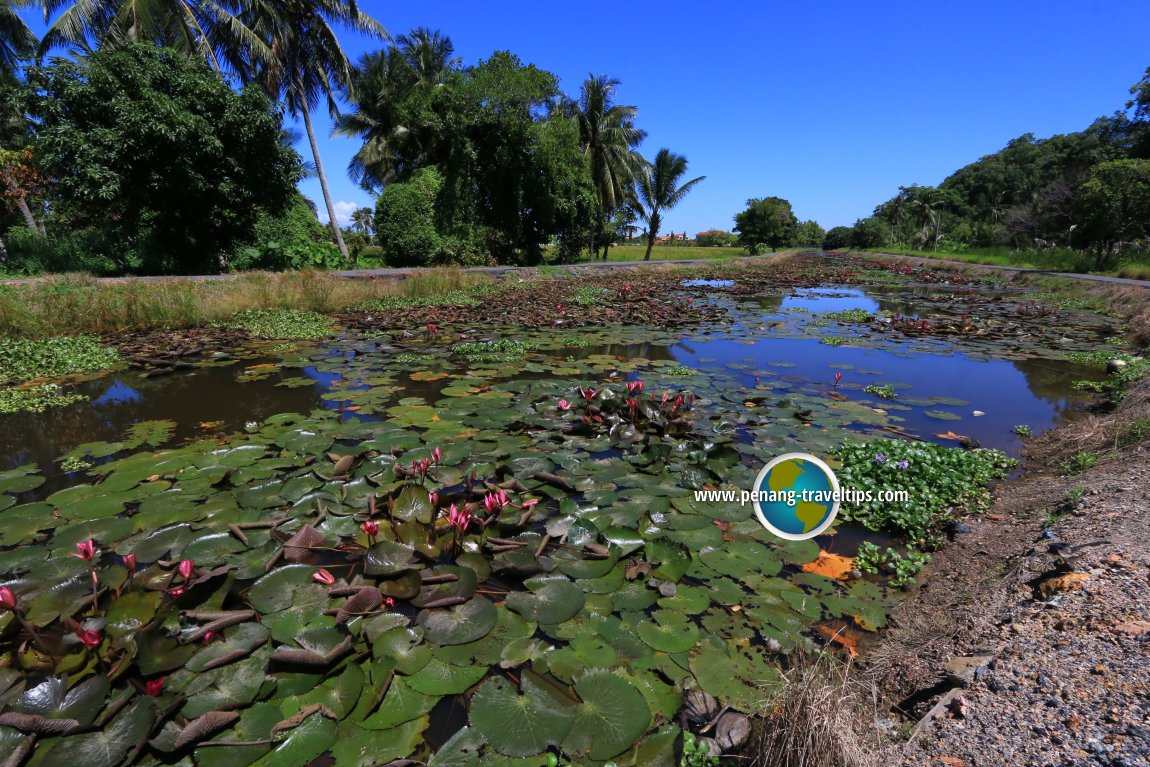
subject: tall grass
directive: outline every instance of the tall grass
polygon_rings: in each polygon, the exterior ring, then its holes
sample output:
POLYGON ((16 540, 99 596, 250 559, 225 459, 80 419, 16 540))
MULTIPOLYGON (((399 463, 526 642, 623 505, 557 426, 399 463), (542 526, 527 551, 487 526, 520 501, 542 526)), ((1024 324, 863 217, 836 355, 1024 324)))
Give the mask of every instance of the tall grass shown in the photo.
POLYGON ((324 313, 338 312, 384 296, 423 297, 493 282, 490 278, 451 268, 419 270, 402 279, 347 279, 323 272, 249 273, 228 279, 196 280, 170 278, 141 281, 100 281, 86 275, 63 275, 25 284, 0 286, 0 336, 33 338, 88 333, 107 335, 128 331, 198 327, 227 319, 243 309, 291 308, 324 313))
POLYGON ((1094 260, 1089 254, 1067 249, 1058 249, 1051 251, 1019 251, 1003 246, 982 248, 973 248, 952 251, 948 250, 927 251, 898 247, 893 247, 878 249, 871 252, 913 256, 978 264, 1016 267, 1078 273, 1085 273, 1093 270, 1094 260))

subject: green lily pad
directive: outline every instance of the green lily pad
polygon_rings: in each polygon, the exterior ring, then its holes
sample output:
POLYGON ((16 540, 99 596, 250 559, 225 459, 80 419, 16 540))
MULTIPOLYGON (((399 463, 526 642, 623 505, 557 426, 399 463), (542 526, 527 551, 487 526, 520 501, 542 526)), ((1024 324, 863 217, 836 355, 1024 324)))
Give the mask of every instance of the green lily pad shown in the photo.
POLYGON ((529 620, 543 624, 557 624, 574 616, 582 609, 585 599, 585 594, 566 577, 557 575, 535 576, 524 583, 531 592, 514 592, 508 595, 506 600, 507 606, 529 620))
POLYGON ((496 751, 507 756, 522 757, 537 755, 549 746, 557 746, 566 738, 575 720, 577 703, 533 672, 525 671, 521 678, 522 695, 518 693, 507 679, 495 676, 483 683, 472 697, 469 713, 470 726, 488 740, 496 751))
POLYGON ((424 628, 426 640, 436 644, 449 645, 457 645, 475 641, 486 635, 496 623, 497 613, 495 606, 483 597, 477 596, 465 603, 447 608, 424 609, 418 617, 417 622, 424 628))
POLYGON ((633 746, 647 730, 651 722, 650 711, 644 698, 632 683, 623 677, 606 670, 592 670, 575 680, 575 689, 581 700, 576 717, 569 734, 563 741, 564 750, 572 754, 586 754, 593 760, 604 760, 617 756, 633 746))

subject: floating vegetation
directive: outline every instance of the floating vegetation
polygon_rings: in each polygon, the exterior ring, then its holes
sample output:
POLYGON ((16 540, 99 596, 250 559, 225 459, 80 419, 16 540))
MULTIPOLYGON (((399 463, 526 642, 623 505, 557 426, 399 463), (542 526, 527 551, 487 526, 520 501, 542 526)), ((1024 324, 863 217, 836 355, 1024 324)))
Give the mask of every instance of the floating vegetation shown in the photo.
POLYGON ((20 381, 42 377, 56 377, 74 374, 96 372, 112 367, 119 361, 119 356, 115 350, 102 345, 97 337, 86 335, 68 337, 61 337, 38 340, 16 339, 0 339, 0 382, 20 381))
POLYGON ((572 291, 572 301, 577 304, 582 306, 586 306, 598 303, 607 297, 611 293, 608 289, 596 286, 588 285, 583 285, 576 288, 572 291))
POLYGON ((457 344, 452 351, 469 362, 505 362, 521 358, 533 347, 523 341, 512 339, 503 338, 482 342, 468 342, 457 344))
POLYGON ((230 320, 220 323, 220 327, 245 330, 256 338, 273 339, 314 339, 328 337, 334 333, 334 322, 328 317, 312 312, 289 309, 250 309, 236 313, 230 320))
POLYGON ((897 395, 894 389, 889 385, 881 385, 871 384, 864 387, 864 392, 878 397, 884 399, 895 399, 897 395))
POLYGON ((84 471, 93 467, 93 462, 86 459, 74 456, 67 456, 61 462, 61 470, 69 473, 79 471, 84 471))
POLYGON ((851 338, 839 336, 824 335, 820 339, 820 343, 830 346, 840 346, 849 344, 852 340, 851 338))
POLYGON ((862 309, 851 309, 828 313, 821 315, 828 320, 849 323, 856 323, 871 322, 872 316, 869 311, 862 309))
POLYGON ((661 372, 670 376, 689 376, 695 374, 695 370, 687 366, 680 365, 676 365, 665 369, 661 372))
POLYGON ((948 448, 933 444, 893 439, 879 439, 868 442, 845 441, 833 452, 842 465, 836 473, 842 485, 871 493, 871 501, 842 503, 842 512, 846 518, 859 522, 872 530, 887 532, 898 536, 919 550, 931 550, 941 546, 943 526, 962 512, 974 513, 986 509, 990 499, 988 487, 996 479, 1003 477, 1018 462, 999 451, 981 448, 970 450, 948 448), (909 500, 896 502, 880 500, 883 491, 905 491, 909 500))
POLYGON ((1016 435, 1022 438, 1030 438, 1033 434, 1032 428, 1026 424, 1020 424, 1013 427, 1012 432, 1016 435))
POLYGON ((63 390, 58 384, 44 384, 4 389, 0 389, 0 413, 40 413, 50 408, 61 407, 88 400, 88 395, 63 390))
POLYGON ((403 365, 419 364, 425 360, 427 356, 413 353, 405 352, 397 355, 393 358, 396 363, 403 365))

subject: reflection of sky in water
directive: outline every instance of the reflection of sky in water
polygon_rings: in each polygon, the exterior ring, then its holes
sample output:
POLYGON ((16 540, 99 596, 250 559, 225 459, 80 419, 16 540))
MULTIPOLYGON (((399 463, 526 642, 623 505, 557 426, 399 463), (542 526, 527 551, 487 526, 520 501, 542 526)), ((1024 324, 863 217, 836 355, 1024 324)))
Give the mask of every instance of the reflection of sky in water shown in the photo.
POLYGON ((860 290, 837 289, 811 290, 797 290, 794 294, 785 296, 782 301, 781 309, 805 309, 813 313, 826 313, 843 311, 853 309, 862 309, 872 313, 880 309, 879 302, 871 298, 860 290))
POLYGON ((109 405, 134 404, 143 401, 143 396, 136 390, 117 379, 108 388, 103 394, 91 401, 92 407, 98 407, 109 405))

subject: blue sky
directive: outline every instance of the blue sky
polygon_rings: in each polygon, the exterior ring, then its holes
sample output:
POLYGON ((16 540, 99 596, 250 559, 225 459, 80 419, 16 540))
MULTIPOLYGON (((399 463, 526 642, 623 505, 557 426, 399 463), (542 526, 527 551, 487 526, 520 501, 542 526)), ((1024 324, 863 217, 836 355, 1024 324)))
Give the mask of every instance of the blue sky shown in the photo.
MULTIPOLYGON (((747 198, 775 195, 790 199, 799 218, 813 218, 826 227, 851 224, 907 183, 937 184, 951 172, 1028 131, 1041 137, 1077 130, 1123 106, 1130 88, 1150 65, 1150 2, 1143 0, 1042 0, 788 3, 684 2, 645 4, 590 1, 562 4, 537 1, 400 3, 360 0, 361 6, 396 36, 420 24, 448 33, 466 64, 504 48, 559 76, 562 90, 574 94, 589 72, 605 73, 622 80, 619 101, 639 106, 639 123, 650 134, 642 149, 649 158, 663 145, 688 157, 690 174, 708 177, 666 220, 667 230, 694 232, 729 227, 747 198)), ((346 177, 345 166, 357 147, 352 140, 329 138, 327 114, 316 114, 322 155, 341 215, 373 200, 346 177)), ((345 46, 354 57, 380 44, 346 33, 345 46)), ((311 179, 301 186, 323 208, 318 184, 311 179)), ((305 139, 298 149, 310 157, 305 139)))

